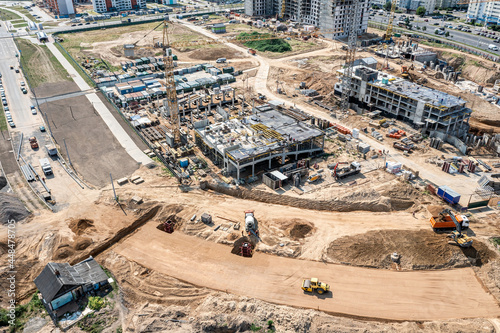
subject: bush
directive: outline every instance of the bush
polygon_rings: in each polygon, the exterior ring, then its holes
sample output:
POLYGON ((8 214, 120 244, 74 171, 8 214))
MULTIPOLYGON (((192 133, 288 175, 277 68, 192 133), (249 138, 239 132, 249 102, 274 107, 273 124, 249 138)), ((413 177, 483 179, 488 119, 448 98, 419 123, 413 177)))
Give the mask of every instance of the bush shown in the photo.
POLYGON ((89 299, 88 305, 90 309, 97 311, 99 311, 105 304, 105 300, 102 298, 98 296, 90 296, 89 299))
MULTIPOLYGON (((268 39, 264 40, 259 40, 244 42, 244 46, 255 49, 262 52, 266 51, 280 53, 291 51, 292 49, 291 45, 283 39, 268 39)), ((237 39, 248 38, 256 38, 261 37, 263 38, 271 36, 270 34, 261 34, 257 32, 250 33, 242 33, 238 35, 237 39)))
POLYGON ((416 13, 418 15, 422 17, 424 16, 426 11, 425 8, 426 7, 421 6, 417 8, 416 13))

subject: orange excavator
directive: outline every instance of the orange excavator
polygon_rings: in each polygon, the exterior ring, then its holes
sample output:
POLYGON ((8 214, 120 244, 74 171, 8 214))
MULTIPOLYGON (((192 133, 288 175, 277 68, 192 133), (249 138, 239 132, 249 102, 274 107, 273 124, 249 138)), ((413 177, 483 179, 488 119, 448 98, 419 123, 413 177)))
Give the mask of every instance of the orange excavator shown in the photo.
POLYGON ((403 78, 413 80, 412 76, 411 75, 410 70, 414 70, 414 66, 413 63, 410 67, 406 66, 402 66, 401 69, 401 75, 403 78))

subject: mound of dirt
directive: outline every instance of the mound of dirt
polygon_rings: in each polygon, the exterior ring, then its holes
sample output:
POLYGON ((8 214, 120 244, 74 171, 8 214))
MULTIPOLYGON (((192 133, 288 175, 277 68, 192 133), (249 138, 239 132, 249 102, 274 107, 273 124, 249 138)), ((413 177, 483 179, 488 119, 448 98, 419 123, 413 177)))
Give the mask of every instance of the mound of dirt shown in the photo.
POLYGON ((58 260, 65 259, 72 256, 74 253, 73 249, 71 248, 69 244, 61 244, 55 251, 52 259, 54 260, 58 260))
POLYGON ((313 227, 309 224, 299 223, 294 225, 290 231, 290 236, 295 239, 304 238, 313 230, 313 227))
POLYGON ((94 223, 94 221, 89 219, 74 219, 70 221, 68 225, 71 230, 77 235, 81 235, 85 233, 95 232, 94 223))
POLYGON ((92 244, 92 240, 89 238, 81 237, 83 238, 77 238, 73 244, 73 249, 77 251, 81 251, 87 248, 92 244))
POLYGON ((401 256, 400 263, 402 269, 437 269, 453 267, 463 267, 473 265, 479 266, 486 263, 496 257, 496 253, 489 249, 487 245, 475 239, 472 247, 467 249, 460 248, 449 239, 446 234, 437 234, 429 230, 414 231, 402 230, 375 230, 360 235, 343 237, 332 242, 327 250, 327 257, 334 262, 338 262, 361 266, 368 266, 378 268, 391 268, 392 264, 390 257, 393 252, 397 252, 401 256))
POLYGON ((428 208, 427 209, 432 216, 435 217, 439 216, 439 213, 443 211, 445 207, 444 207, 440 205, 430 205, 426 207, 428 208))
POLYGON ((14 220, 18 222, 24 219, 29 216, 29 212, 18 198, 13 195, 4 193, 0 193, 0 223, 5 224, 9 221, 14 220))
POLYGON ((0 177, 0 190, 4 188, 7 184, 7 181, 5 177, 1 176, 0 177))

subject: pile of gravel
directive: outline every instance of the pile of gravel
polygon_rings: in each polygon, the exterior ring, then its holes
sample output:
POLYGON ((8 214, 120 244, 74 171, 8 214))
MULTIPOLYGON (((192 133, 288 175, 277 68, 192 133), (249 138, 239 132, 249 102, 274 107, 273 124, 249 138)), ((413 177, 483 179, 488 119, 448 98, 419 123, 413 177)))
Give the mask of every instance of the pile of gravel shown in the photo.
POLYGON ((30 214, 28 210, 26 209, 24 205, 16 196, 9 194, 4 193, 0 193, 0 223, 5 224, 10 220, 14 220, 18 222, 26 218, 30 214))

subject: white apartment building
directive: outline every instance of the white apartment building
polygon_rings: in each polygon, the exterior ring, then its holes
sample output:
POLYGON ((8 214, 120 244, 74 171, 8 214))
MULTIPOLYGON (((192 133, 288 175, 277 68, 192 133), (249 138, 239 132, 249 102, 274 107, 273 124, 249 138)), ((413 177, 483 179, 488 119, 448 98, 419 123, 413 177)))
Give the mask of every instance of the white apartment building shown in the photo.
MULTIPOLYGON (((342 38, 347 36, 348 32, 348 24, 352 18, 353 4, 352 0, 341 1, 343 0, 245 0, 245 14, 251 16, 275 16, 280 14, 283 6, 283 1, 285 6, 284 18, 289 19, 307 25, 314 25, 320 29, 327 38, 342 38), (337 33, 328 33, 328 31, 340 31, 337 33)), ((360 0, 360 14, 362 17, 360 24, 357 28, 360 35, 367 31, 368 19, 368 10, 371 3, 367 0, 360 0)))
POLYGON ((491 24, 496 24, 494 25, 500 24, 500 0, 495 2, 470 3, 468 9, 466 18, 468 22, 475 21, 479 23, 486 23, 486 25, 491 24))
POLYGON ((99 13, 103 13, 117 11, 124 11, 131 10, 146 9, 146 0, 93 0, 93 10, 99 13))

